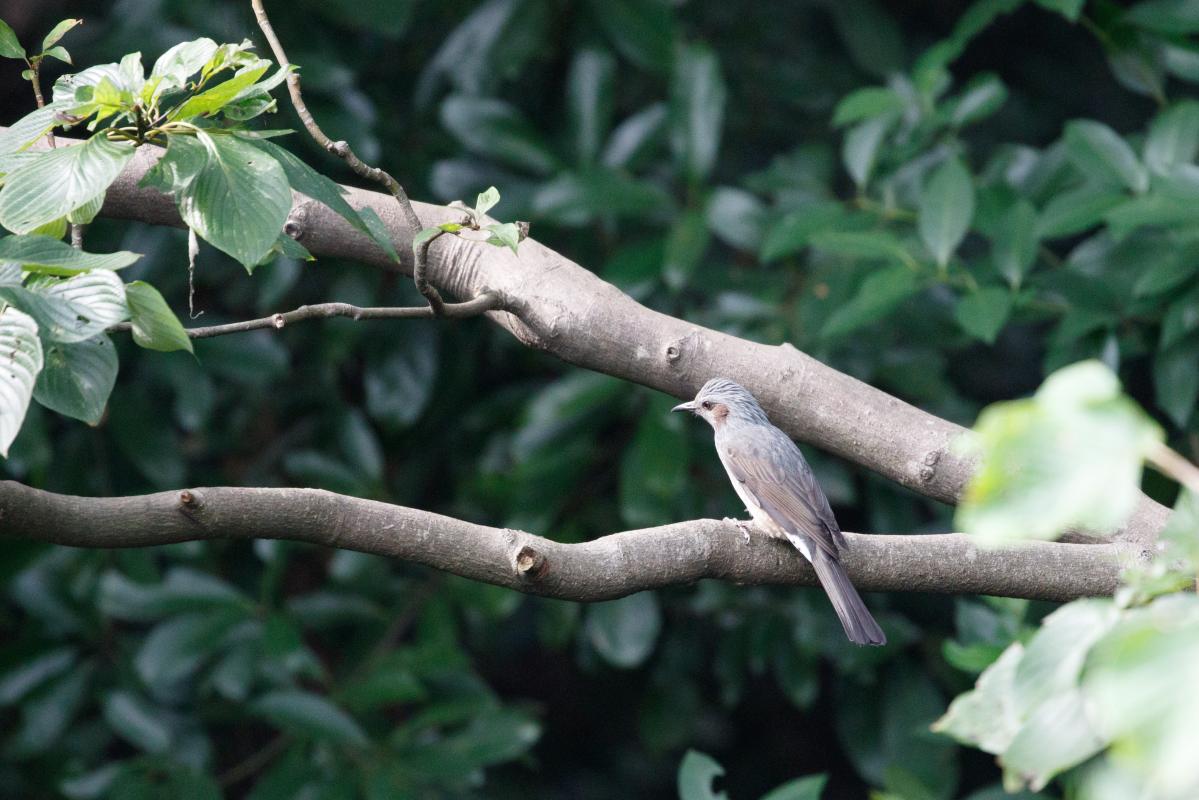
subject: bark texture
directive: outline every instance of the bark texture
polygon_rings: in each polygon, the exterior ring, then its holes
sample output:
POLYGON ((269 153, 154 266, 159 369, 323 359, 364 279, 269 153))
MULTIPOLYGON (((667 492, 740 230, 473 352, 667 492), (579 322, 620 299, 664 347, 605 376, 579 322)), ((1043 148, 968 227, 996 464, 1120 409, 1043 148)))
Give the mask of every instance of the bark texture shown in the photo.
MULTIPOLYGON (((0 538, 25 538, 87 548, 139 547, 193 540, 262 538, 285 539, 366 552, 417 563, 476 580, 539 595, 579 601, 608 600, 641 591, 713 578, 744 584, 818 585, 812 567, 786 542, 755 534, 747 542, 733 521, 697 520, 612 534, 579 544, 565 544, 518 530, 489 527, 425 511, 311 489, 197 488, 132 497, 94 498, 53 494, 6 480, 0 483, 0 538)), ((1138 557, 1136 548, 1117 543, 1088 545, 1039 542, 992 550, 979 549, 965 534, 869 535, 846 533, 849 549, 843 561, 854 584, 861 590, 985 594, 1061 601, 1113 593, 1123 566, 1138 557)))

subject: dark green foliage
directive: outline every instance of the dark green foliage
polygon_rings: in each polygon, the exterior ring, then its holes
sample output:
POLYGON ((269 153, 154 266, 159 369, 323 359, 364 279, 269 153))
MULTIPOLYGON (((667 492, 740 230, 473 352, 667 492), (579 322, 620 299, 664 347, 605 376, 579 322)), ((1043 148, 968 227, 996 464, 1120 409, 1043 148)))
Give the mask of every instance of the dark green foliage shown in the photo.
MULTIPOLYGON (((953 18, 896 15, 878 2, 673 5, 663 0, 373 3, 267 2, 326 132, 396 175, 414 198, 467 201, 498 186, 502 219, 531 219, 533 235, 656 309, 763 342, 786 342, 929 411, 969 424, 985 402, 1029 393, 1049 370, 1091 356, 1107 361, 1177 443, 1195 434, 1199 339, 1197 118, 1192 93, 1199 56, 1180 4, 978 1, 953 18)), ((706 583, 589 607, 534 599, 358 554, 264 541, 192 543, 132 552, 87 552, 11 543, 0 558, 0 795, 26 797, 669 797, 686 783, 695 797, 812 798, 819 781, 782 785, 800 776, 828 773, 831 797, 989 798, 1000 771, 927 728, 1011 642, 1030 637, 1044 607, 913 595, 869 598, 893 644, 871 652, 850 647, 818 593, 706 583)), ((189 288, 185 234, 98 218, 87 232, 87 255, 66 253, 64 220, 88 220, 134 145, 97 135, 88 146, 32 157, 21 148, 50 129, 55 110, 36 112, 16 60, 3 78, 0 222, 21 235, 0 239, 0 343, 24 354, 27 370, 0 375, 39 402, 0 423, 7 476, 61 492, 107 495, 211 484, 317 486, 576 541, 629 527, 741 512, 702 433, 675 426, 663 397, 528 351, 485 322, 323 322, 195 342, 195 357, 174 351, 189 288), (45 298, 80 272, 119 269, 120 303, 134 335, 73 329, 45 298), (34 203, 20 192, 85 161, 87 181, 34 203)), ((203 244, 195 265, 195 304, 208 325, 331 299, 373 306, 420 302, 407 282, 365 267, 277 252, 292 187, 318 199, 379 240, 379 222, 350 210, 326 178, 357 179, 300 135, 263 137, 297 125, 272 69, 238 41, 258 37, 246 3, 162 3, 153 14, 96 2, 63 9, 88 21, 68 38, 76 71, 102 63, 84 84, 50 95, 103 127, 127 125, 133 94, 161 98, 174 123, 190 117, 196 132, 163 131, 169 155, 147 182, 171 193, 203 244), (187 40, 149 70, 124 53, 159 54, 187 40), (210 62, 213 80, 187 90, 210 62)), ((886 533, 949 529, 948 511, 816 452, 809 454, 845 528, 886 533)), ((0 26, 0 55, 19 58, 58 21, 44 17, 16 34, 0 26)), ((46 59, 44 86, 63 73, 46 59)))

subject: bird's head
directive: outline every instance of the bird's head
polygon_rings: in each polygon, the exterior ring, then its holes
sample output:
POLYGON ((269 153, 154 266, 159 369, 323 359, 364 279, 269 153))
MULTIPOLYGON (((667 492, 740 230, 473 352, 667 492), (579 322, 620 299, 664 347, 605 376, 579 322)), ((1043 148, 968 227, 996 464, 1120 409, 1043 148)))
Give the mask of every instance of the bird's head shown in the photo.
POLYGON ((750 392, 735 382, 722 378, 715 378, 710 380, 702 387, 693 400, 675 406, 671 411, 689 411, 706 420, 714 429, 718 429, 730 421, 740 421, 767 425, 769 422, 763 410, 750 392))

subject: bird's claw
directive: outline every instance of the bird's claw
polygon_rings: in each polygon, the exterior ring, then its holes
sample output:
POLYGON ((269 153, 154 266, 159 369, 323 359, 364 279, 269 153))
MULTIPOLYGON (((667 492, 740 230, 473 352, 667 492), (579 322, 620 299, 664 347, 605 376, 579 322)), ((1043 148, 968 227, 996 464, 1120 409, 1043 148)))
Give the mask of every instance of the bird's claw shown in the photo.
POLYGON ((741 520, 725 517, 723 521, 727 523, 735 524, 742 536, 744 544, 749 544, 751 540, 751 531, 750 527, 751 523, 749 521, 741 520))

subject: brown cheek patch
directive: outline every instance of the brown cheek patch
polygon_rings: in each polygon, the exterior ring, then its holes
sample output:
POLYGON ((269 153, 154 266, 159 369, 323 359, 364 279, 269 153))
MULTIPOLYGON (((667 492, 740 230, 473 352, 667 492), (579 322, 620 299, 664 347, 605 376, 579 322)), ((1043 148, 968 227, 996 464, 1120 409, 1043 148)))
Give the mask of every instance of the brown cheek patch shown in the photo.
POLYGON ((723 404, 716 404, 713 409, 712 413, 715 420, 719 422, 724 422, 729 413, 729 409, 727 405, 723 404))

